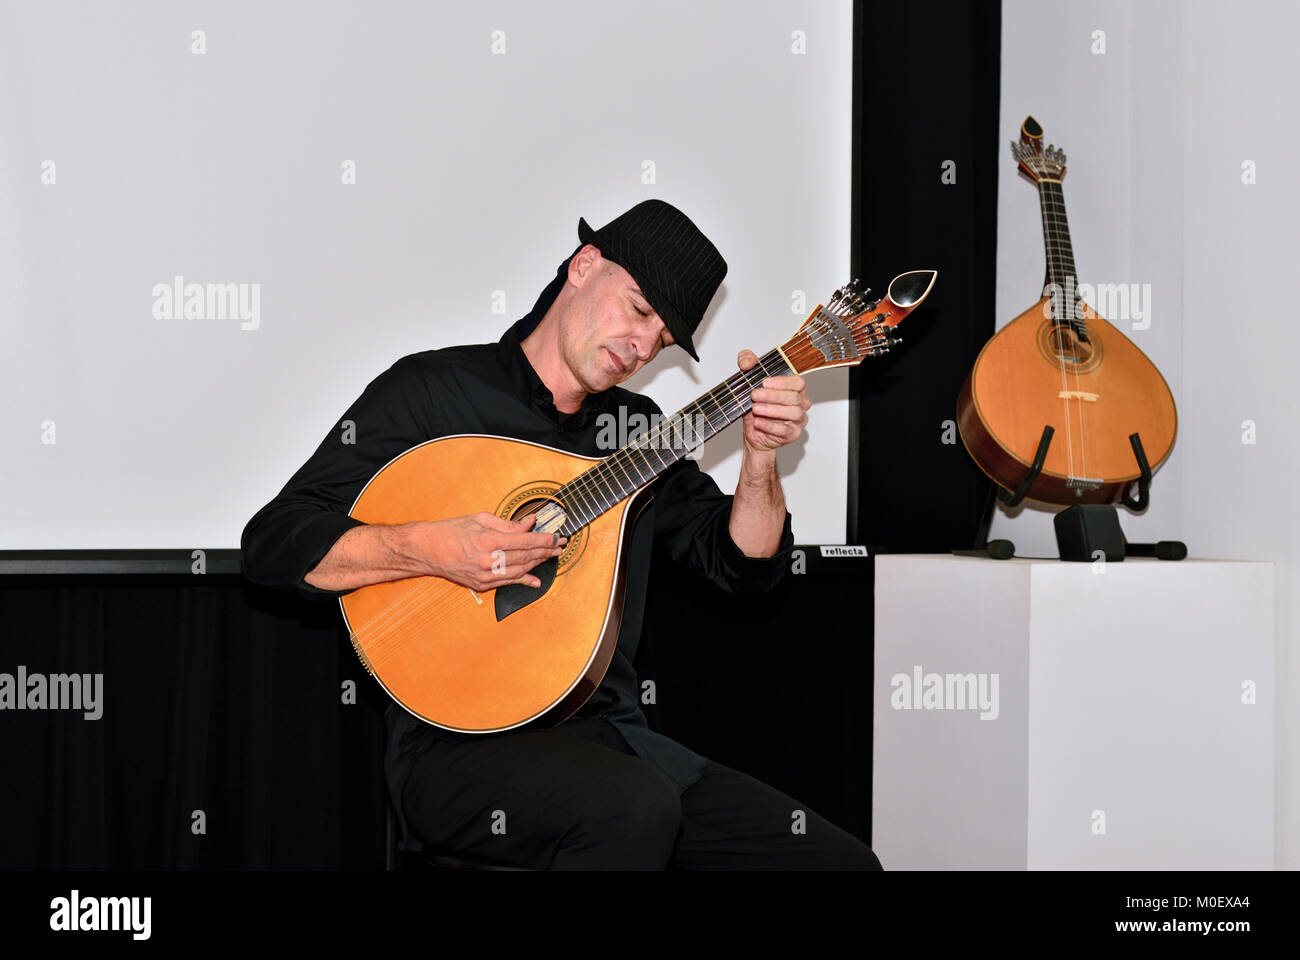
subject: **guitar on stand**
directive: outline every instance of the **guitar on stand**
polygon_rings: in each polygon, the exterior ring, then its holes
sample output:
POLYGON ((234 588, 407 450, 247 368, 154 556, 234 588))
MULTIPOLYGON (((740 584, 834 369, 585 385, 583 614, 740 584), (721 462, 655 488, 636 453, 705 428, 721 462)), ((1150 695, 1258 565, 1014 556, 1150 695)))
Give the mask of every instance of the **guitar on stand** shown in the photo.
MULTIPOLYGON (((982 349, 959 392, 957 425, 965 447, 980 469, 995 482, 992 491, 1010 508, 1027 498, 1047 504, 1073 504, 1055 518, 1062 559, 1092 560, 1099 548, 1110 559, 1124 559, 1125 546, 1114 504, 1121 503, 1140 513, 1147 508, 1152 474, 1170 456, 1178 427, 1173 396, 1160 371, 1134 343, 1080 298, 1063 192, 1067 156, 1055 146, 1043 147, 1043 129, 1032 116, 1026 118, 1012 150, 1019 169, 1038 189, 1047 263, 1044 292, 1040 300, 997 332, 982 349), (1135 498, 1129 491, 1135 482, 1139 490, 1135 498)), ((1009 541, 996 541, 998 553, 1010 557, 1009 541)))

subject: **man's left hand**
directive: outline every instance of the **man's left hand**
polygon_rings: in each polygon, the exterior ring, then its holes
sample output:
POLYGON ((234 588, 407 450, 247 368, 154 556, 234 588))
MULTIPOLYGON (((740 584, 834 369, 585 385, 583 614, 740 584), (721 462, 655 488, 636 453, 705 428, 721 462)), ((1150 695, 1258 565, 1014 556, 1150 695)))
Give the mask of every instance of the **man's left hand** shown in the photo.
MULTIPOLYGON (((753 407, 743 418, 744 441, 748 451, 756 453, 769 453, 798 439, 808 421, 807 411, 812 403, 806 394, 804 377, 792 374, 766 378, 752 392, 753 407)), ((741 370, 749 370, 758 362, 758 356, 750 350, 742 350, 738 356, 738 365, 741 370)))

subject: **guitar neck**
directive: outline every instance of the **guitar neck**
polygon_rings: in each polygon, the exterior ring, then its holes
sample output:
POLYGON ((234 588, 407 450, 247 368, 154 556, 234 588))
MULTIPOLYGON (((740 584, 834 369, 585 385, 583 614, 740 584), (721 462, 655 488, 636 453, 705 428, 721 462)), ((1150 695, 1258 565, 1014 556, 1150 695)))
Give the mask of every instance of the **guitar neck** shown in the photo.
POLYGON ((1078 297, 1078 285, 1062 185, 1059 180, 1043 179, 1038 184, 1047 262, 1046 283, 1052 294, 1052 317, 1058 327, 1068 324, 1081 339, 1087 340, 1088 336, 1085 319, 1076 308, 1078 297))
POLYGON ((720 384, 671 416, 662 418, 615 453, 591 467, 557 491, 557 498, 565 506, 567 517, 560 533, 569 537, 620 502, 651 483, 662 473, 747 413, 752 407, 751 393, 764 378, 792 373, 791 368, 778 348, 765 353, 749 371, 738 371, 720 384))
POLYGON ((631 442, 559 488, 545 518, 536 527, 570 536, 650 483, 690 453, 752 409, 751 393, 765 378, 829 368, 856 365, 866 357, 883 355, 899 340, 893 336, 899 322, 926 299, 938 274, 933 270, 915 270, 894 277, 884 298, 871 300, 869 290, 859 289, 857 280, 838 289, 825 306, 819 304, 790 339, 763 355, 749 371, 738 371, 677 413, 652 423, 631 442))
POLYGON ((1047 261, 1047 281, 1063 288, 1077 289, 1077 284, 1072 246, 1064 200, 1062 182, 1045 180, 1038 183, 1047 261))

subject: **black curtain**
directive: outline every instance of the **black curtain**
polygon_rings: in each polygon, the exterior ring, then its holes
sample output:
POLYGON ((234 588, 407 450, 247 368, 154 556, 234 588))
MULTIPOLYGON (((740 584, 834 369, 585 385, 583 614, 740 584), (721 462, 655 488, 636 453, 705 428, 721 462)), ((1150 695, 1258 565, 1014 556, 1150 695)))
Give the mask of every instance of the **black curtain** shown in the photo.
POLYGON ((857 115, 854 190, 854 273, 872 286, 910 268, 936 268, 940 275, 928 300, 901 323, 903 342, 885 356, 869 359, 851 373, 850 474, 847 542, 869 544, 882 552, 937 552, 973 547, 991 512, 990 482, 974 465, 955 430, 956 399, 963 380, 994 329, 997 196, 997 164, 1009 161, 999 118, 1001 3, 915 0, 906 4, 859 4, 859 31, 855 45, 855 111, 857 115))
POLYGON ((337 603, 314 603, 247 584, 240 576, 210 575, 185 577, 84 577, 10 576, 0 581, 0 672, 103 674, 102 716, 95 720, 71 710, 5 711, 0 715, 0 769, 5 771, 6 789, 0 792, 0 869, 383 868, 385 851, 382 765, 384 694, 361 667, 342 631, 337 603))
MULTIPOLYGON (((253 587, 234 575, 182 577, 0 577, 0 672, 104 674, 103 717, 92 721, 70 711, 0 712, 0 869, 225 868, 383 869, 386 854, 382 713, 388 698, 356 662, 335 605, 253 587)), ((854 272, 871 286, 911 267, 937 267, 940 278, 927 304, 904 322, 904 344, 853 373, 849 541, 898 550, 942 550, 971 544, 988 488, 959 445, 940 442, 961 381, 992 326, 998 116, 999 4, 912 2, 855 5, 854 272), (956 184, 941 183, 942 164, 955 161, 956 184)), ((823 559, 816 546, 806 546, 802 569, 761 602, 725 596, 695 578, 660 565, 652 577, 637 673, 655 682, 656 702, 646 709, 652 725, 700 752, 766 781, 864 839, 870 838, 872 561, 823 559)))

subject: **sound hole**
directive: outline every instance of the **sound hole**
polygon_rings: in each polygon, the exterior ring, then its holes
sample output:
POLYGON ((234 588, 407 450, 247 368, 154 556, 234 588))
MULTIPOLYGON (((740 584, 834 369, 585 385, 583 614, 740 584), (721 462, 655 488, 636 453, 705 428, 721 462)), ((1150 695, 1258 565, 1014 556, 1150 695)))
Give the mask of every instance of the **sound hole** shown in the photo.
POLYGON ((1051 350, 1058 359, 1064 359, 1067 363, 1082 364, 1091 359, 1093 353, 1093 349, 1091 344, 1079 340, 1073 328, 1063 327, 1056 327, 1050 337, 1049 342, 1051 350))
POLYGON ((1073 328, 1068 325, 1060 326, 1048 319, 1039 327, 1038 344, 1042 356, 1056 368, 1063 364, 1073 373, 1086 373, 1095 370, 1100 364, 1103 352, 1095 328, 1090 327, 1088 331, 1089 341, 1080 340, 1073 328))
POLYGON ((521 521, 530 516, 537 516, 533 531, 545 533, 555 533, 560 531, 567 519, 567 514, 562 506, 555 500, 548 498, 536 498, 519 505, 510 516, 512 520, 521 521))
MULTIPOLYGON (((568 514, 560 501, 551 496, 558 485, 534 483, 518 488, 504 499, 498 506, 495 512, 502 517, 517 521, 536 515, 537 519, 533 528, 535 532, 550 533, 561 532, 568 518, 568 514)), ((587 539, 587 527, 582 528, 570 538, 558 560, 558 575, 562 575, 572 568, 583 552, 587 539)))

